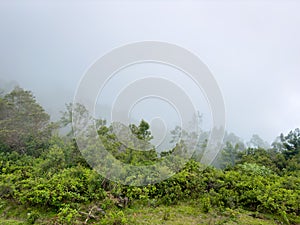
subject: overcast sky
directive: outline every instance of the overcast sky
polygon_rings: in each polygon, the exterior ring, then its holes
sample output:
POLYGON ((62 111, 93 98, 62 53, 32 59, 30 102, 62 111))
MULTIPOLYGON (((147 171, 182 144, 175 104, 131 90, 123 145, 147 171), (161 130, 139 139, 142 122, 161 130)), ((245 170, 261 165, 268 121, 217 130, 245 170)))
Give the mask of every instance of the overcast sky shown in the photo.
POLYGON ((219 85, 223 95, 226 107, 226 129, 248 140, 252 134, 257 134, 269 142, 279 135, 300 126, 300 1, 277 0, 271 1, 253 1, 249 0, 233 1, 119 1, 27 1, 1 0, 0 5, 0 70, 1 88, 14 82, 26 89, 31 90, 48 112, 54 115, 63 109, 64 103, 72 101, 78 82, 92 63, 97 59, 114 48, 133 42, 147 40, 163 41, 179 45, 195 53, 210 69, 219 85))

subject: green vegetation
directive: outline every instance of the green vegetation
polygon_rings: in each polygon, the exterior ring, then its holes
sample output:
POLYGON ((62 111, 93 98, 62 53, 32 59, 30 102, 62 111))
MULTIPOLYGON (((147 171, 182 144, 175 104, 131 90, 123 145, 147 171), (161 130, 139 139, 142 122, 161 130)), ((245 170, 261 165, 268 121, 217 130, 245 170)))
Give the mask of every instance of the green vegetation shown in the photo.
MULTIPOLYGON (((162 182, 139 187, 122 185, 104 178, 92 169, 82 157, 74 140, 68 135, 58 135, 57 127, 69 125, 71 116, 71 105, 67 107, 68 111, 63 114, 62 120, 58 123, 51 123, 49 117, 36 101, 31 93, 20 88, 16 89, 0 98, 0 224, 7 224, 300 224, 300 129, 295 130, 286 135, 280 135, 278 141, 269 148, 259 146, 241 149, 238 144, 227 142, 217 159, 220 169, 213 167, 204 167, 194 159, 189 160, 177 174, 162 182)), ((105 121, 99 120, 97 123, 99 136, 107 149, 117 160, 134 165, 149 165, 183 149, 181 142, 173 150, 159 154, 153 149, 146 151, 137 151, 119 142, 111 127, 106 125, 105 121)), ((131 129, 138 139, 150 141, 152 137, 147 123, 143 120, 139 126, 129 125, 131 129)), ((145 179, 142 175, 137 179, 145 179)))

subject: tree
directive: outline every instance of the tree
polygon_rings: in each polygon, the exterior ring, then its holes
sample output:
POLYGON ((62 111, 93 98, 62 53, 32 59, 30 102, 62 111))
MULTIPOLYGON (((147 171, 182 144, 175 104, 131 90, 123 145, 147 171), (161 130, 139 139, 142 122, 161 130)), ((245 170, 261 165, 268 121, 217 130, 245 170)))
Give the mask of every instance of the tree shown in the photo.
POLYGON ((245 145, 242 139, 233 133, 231 132, 232 133, 225 132, 224 138, 223 139, 223 143, 227 143, 228 142, 230 143, 234 146, 238 145, 239 146, 239 150, 241 151, 246 149, 245 145))
MULTIPOLYGON (((73 119, 76 123, 76 126, 79 126, 81 121, 95 120, 96 126, 99 127, 100 123, 100 121, 104 124, 107 122, 105 120, 97 120, 91 117, 89 112, 84 105, 77 103, 75 105, 72 103, 67 103, 69 104, 65 104, 66 108, 66 111, 61 111, 62 116, 61 117, 59 122, 60 128, 65 128, 67 132, 66 136, 70 138, 71 137, 73 137, 74 133, 74 128, 72 125, 73 119)), ((76 128, 79 129, 79 127, 76 128)))
POLYGON ((150 126, 146 121, 142 120, 139 125, 139 126, 134 125, 136 124, 130 124, 129 126, 131 130, 131 131, 138 139, 146 141, 149 141, 154 138, 153 137, 151 134, 150 129, 149 131, 150 126))
POLYGON ((269 146, 268 142, 264 141, 263 139, 258 136, 260 135, 255 134, 253 135, 252 136, 249 142, 247 143, 248 147, 253 148, 259 148, 268 149, 270 148, 270 144, 269 146))
POLYGON ((300 151, 300 129, 298 128, 297 127, 294 131, 290 131, 285 137, 282 133, 280 136, 280 140, 281 150, 286 159, 290 159, 297 155, 299 155, 300 151))
POLYGON ((239 150, 239 146, 240 145, 236 144, 233 146, 230 142, 226 142, 226 144, 221 153, 221 158, 219 163, 221 168, 224 168, 230 166, 235 166, 238 156, 239 150))
POLYGON ((244 151, 240 153, 238 162, 239 164, 246 163, 254 163, 263 166, 265 166, 271 169, 276 172, 278 172, 284 168, 285 166, 285 162, 284 158, 281 158, 282 154, 277 152, 272 149, 268 149, 268 150, 261 148, 249 148, 244 151))
POLYGON ((1 127, 0 134, 0 141, 4 144, 10 149, 17 152, 21 153, 25 153, 36 154, 35 150, 42 148, 47 141, 51 134, 53 127, 50 121, 50 117, 38 103, 37 103, 35 98, 31 92, 22 89, 17 86, 13 91, 6 95, 2 98, 0 98, 0 123, 1 127))

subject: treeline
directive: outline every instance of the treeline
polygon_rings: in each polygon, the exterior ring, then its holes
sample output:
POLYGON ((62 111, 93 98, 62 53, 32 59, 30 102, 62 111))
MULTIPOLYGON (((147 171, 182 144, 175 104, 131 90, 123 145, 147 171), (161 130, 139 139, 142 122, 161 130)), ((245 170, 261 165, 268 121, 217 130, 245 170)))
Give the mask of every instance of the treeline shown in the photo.
MULTIPOLYGON (((190 201, 203 211, 235 209, 241 208, 252 211, 254 216, 260 213, 273 215, 279 223, 292 224, 300 224, 300 130, 296 129, 285 135, 281 135, 268 149, 260 146, 246 148, 240 144, 227 142, 216 160, 221 169, 203 166, 194 157, 175 175, 168 179, 161 182, 140 187, 123 185, 109 180, 95 172, 86 162, 82 156, 71 134, 63 135, 58 134, 59 127, 70 125, 72 114, 72 106, 68 105, 59 122, 50 122, 50 117, 36 101, 32 93, 16 87, 13 92, 0 96, 0 215, 9 216, 9 205, 15 205, 26 209, 24 216, 28 224, 84 224, 88 223, 107 224, 127 224, 131 222, 121 214, 107 214, 106 211, 115 208, 121 209, 130 206, 135 203, 144 204, 150 207, 176 204, 181 201, 190 201), (43 216, 43 212, 51 212, 47 217, 43 216)), ((126 146, 119 141, 113 131, 111 125, 106 125, 105 121, 98 119, 97 124, 99 137, 115 158, 125 163, 135 165, 150 165, 179 150, 180 144, 170 151, 159 153, 152 149, 148 151, 138 151, 126 146)), ((138 126, 132 124, 130 128, 137 138, 150 141, 151 137, 148 124, 143 120, 138 126)))

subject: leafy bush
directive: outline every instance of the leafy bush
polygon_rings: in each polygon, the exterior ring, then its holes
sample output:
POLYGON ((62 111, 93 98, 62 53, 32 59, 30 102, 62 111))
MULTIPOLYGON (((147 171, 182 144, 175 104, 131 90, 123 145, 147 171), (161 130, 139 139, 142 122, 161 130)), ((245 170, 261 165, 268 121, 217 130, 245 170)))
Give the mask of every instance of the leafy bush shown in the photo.
POLYGON ((36 220, 40 218, 40 215, 38 211, 34 210, 32 211, 28 213, 27 212, 27 216, 26 223, 29 224, 33 224, 37 221, 36 220))
POLYGON ((79 224, 78 217, 80 216, 77 210, 71 208, 69 204, 67 204, 65 205, 59 209, 58 218, 58 223, 61 224, 66 225, 70 225, 79 224))
MULTIPOLYGON (((240 208, 250 210, 256 213, 271 213, 280 218, 282 222, 300 224, 300 130, 296 129, 285 136, 281 135, 279 140, 271 149, 255 148, 245 149, 227 142, 221 158, 221 163, 226 169, 222 170, 211 167, 205 167, 192 159, 182 168, 183 163, 174 152, 184 150, 182 142, 171 150, 159 155, 154 148, 145 152, 127 147, 118 140, 111 126, 106 126, 104 121, 100 121, 98 133, 104 145, 111 154, 120 161, 134 165, 152 165, 158 161, 165 163, 163 171, 150 170, 141 172, 139 168, 135 167, 138 176, 130 175, 126 170, 120 172, 126 182, 143 183, 147 177, 147 173, 168 174, 177 173, 173 176, 161 182, 145 186, 125 186, 111 181, 100 176, 87 165, 70 133, 67 137, 61 137, 50 134, 55 126, 50 122, 49 117, 38 103, 30 92, 17 88, 12 93, 0 98, 0 193, 1 200, 0 209, 5 206, 7 202, 13 202, 34 208, 27 216, 27 223, 33 224, 39 217, 39 208, 54 211, 57 215, 55 223, 66 224, 77 224, 79 213, 78 208, 96 202, 105 210, 112 210, 103 217, 99 224, 124 224, 129 223, 122 210, 117 210, 115 205, 120 205, 118 201, 123 199, 149 204, 154 207, 160 204, 169 205, 176 204, 180 201, 191 200, 196 203, 202 211, 209 212, 213 209, 218 209, 234 217, 233 209, 240 208), (163 160, 167 158, 172 160, 163 160)), ((133 125, 129 126, 137 138, 145 141, 149 144, 152 137, 147 123, 143 120, 139 126, 133 125)), ((63 124, 69 124, 71 120, 71 105, 68 112, 64 116, 63 124)), ((92 145, 86 156, 93 158, 97 148, 92 145)), ((80 109, 85 113, 83 105, 80 109)), ((164 218, 168 219, 167 212, 164 218)))

